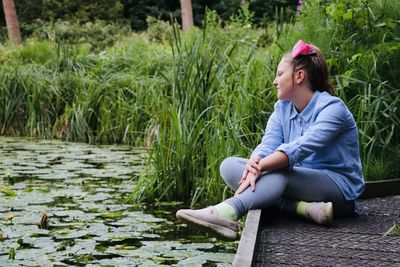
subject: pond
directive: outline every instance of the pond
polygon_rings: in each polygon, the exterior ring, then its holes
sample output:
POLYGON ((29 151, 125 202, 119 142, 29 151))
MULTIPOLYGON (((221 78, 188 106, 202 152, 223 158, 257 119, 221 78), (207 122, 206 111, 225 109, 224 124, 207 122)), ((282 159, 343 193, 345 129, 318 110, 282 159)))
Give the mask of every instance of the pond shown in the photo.
POLYGON ((237 242, 231 243, 219 241, 175 221, 175 211, 183 206, 179 203, 126 204, 125 200, 135 185, 135 181, 147 156, 144 149, 118 145, 102 146, 56 141, 0 137, 0 265, 79 266, 198 266, 231 266, 237 247, 237 242), (44 213, 48 217, 48 226, 42 223, 46 222, 44 213))

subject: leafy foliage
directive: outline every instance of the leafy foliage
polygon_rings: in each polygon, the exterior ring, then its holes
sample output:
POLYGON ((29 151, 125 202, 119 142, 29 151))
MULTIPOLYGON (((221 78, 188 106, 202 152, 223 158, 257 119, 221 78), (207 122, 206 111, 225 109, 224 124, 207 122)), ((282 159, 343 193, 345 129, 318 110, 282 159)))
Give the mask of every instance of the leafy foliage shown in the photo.
MULTIPOLYGON (((72 0, 22 0, 20 1, 15 1, 17 12, 23 32, 27 36, 30 32, 26 28, 34 28, 32 25, 38 20, 49 22, 54 22, 58 20, 69 21, 72 25, 77 22, 84 23, 97 20, 103 20, 111 23, 122 20, 134 30, 144 30, 148 27, 147 20, 148 16, 164 21, 170 21, 171 16, 179 22, 181 21, 180 4, 179 0, 168 1, 164 0, 114 0, 110 1, 102 0, 92 0, 86 1, 72 0)), ((276 9, 283 9, 285 22, 293 16, 296 5, 296 1, 292 0, 276 0, 268 1, 254 0, 249 2, 250 9, 255 15, 254 22, 258 25, 263 25, 275 19, 276 13, 276 9)), ((221 1, 202 0, 198 1, 192 1, 194 21, 196 25, 202 25, 205 15, 207 9, 216 10, 223 20, 228 22, 231 16, 240 10, 241 1, 237 0, 225 0, 221 1)), ((4 16, 1 8, 0 13, 0 22, 4 23, 4 16)))
POLYGON ((28 23, 37 19, 52 21, 55 21, 59 19, 75 21, 77 20, 82 22, 93 21, 97 19, 104 20, 114 20, 119 17, 124 5, 118 0, 86 0, 88 1, 70 0, 23 0, 21 1, 15 1, 17 12, 21 22, 28 23))
POLYGON ((121 23, 113 23, 102 20, 89 21, 84 23, 78 21, 74 22, 57 20, 53 22, 45 22, 39 19, 35 24, 25 27, 25 30, 30 32, 31 38, 35 38, 41 40, 48 40, 56 42, 62 42, 68 44, 87 44, 91 50, 98 52, 112 46, 116 41, 121 39, 131 33, 129 26, 121 23))

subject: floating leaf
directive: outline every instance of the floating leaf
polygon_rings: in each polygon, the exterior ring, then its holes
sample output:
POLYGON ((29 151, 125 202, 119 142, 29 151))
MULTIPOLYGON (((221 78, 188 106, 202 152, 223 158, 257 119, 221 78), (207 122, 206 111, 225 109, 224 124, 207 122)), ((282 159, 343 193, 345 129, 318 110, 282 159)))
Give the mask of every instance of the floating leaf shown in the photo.
POLYGON ((118 245, 114 248, 117 250, 137 250, 138 248, 139 247, 127 245, 118 245))
POLYGON ((118 212, 103 213, 98 216, 105 219, 114 218, 120 218, 124 217, 124 216, 123 212, 117 211, 118 212))
POLYGON ((9 189, 0 189, 0 193, 1 193, 8 196, 15 196, 18 194, 14 191, 9 189))
POLYGON ((60 232, 59 235, 62 236, 66 236, 70 235, 70 232, 60 232))
POLYGON ((48 193, 51 191, 48 189, 46 189, 38 187, 30 187, 24 190, 27 192, 31 192, 35 190, 36 191, 43 193, 48 193))
POLYGON ((38 233, 34 232, 30 234, 29 237, 37 237, 40 235, 38 233))

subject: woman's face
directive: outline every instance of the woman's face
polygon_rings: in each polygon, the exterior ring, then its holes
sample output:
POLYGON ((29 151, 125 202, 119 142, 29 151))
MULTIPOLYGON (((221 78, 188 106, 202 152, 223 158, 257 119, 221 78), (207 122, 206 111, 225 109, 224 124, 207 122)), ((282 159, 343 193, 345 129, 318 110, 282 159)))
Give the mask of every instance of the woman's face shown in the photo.
POLYGON ((292 67, 290 63, 287 59, 283 58, 280 62, 277 69, 277 73, 273 83, 277 89, 277 95, 278 99, 283 100, 291 100, 292 96, 293 86, 292 67))

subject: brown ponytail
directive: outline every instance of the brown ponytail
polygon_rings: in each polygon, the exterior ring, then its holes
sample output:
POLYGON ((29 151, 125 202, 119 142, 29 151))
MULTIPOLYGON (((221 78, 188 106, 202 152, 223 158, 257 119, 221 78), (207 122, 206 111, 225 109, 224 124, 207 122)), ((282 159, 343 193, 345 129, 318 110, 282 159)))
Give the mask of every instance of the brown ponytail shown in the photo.
POLYGON ((329 76, 327 63, 324 56, 317 47, 313 46, 316 52, 309 55, 299 55, 295 57, 297 58, 292 58, 290 53, 284 56, 290 61, 293 68, 293 72, 300 70, 305 70, 306 72, 313 91, 317 90, 321 92, 327 91, 331 95, 336 95, 333 87, 331 84, 329 76))

